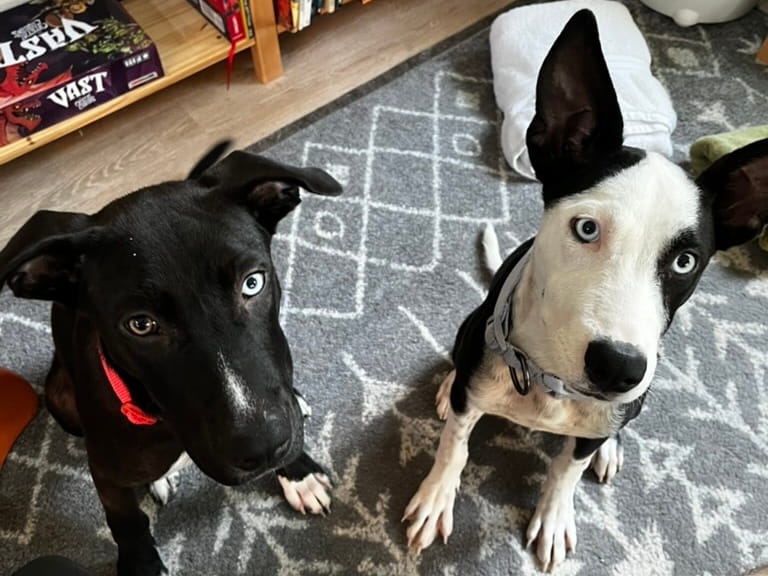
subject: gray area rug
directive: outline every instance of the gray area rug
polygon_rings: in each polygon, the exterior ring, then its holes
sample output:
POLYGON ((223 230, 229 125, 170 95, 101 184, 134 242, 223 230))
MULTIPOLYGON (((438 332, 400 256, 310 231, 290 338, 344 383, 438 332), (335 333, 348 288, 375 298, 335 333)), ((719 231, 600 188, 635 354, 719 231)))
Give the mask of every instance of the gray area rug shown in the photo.
MULTIPOLYGON (((406 554, 401 512, 429 468, 440 428, 433 406, 437 374, 443 373, 458 324, 481 300, 488 278, 481 269, 476 238, 486 222, 495 222, 505 251, 535 232, 541 208, 537 186, 522 181, 507 170, 497 143, 498 119, 493 96, 486 28, 452 42, 352 98, 258 148, 288 162, 326 167, 345 183, 346 193, 338 199, 307 197, 294 216, 281 223, 274 250, 285 288, 284 325, 294 353, 297 384, 314 408, 306 433, 312 455, 331 469, 336 485, 332 515, 326 518, 304 518, 290 510, 271 477, 237 488, 220 487, 193 468, 183 471, 177 496, 163 509, 142 495, 164 558, 175 574, 350 574, 383 575, 537 574, 533 559, 521 542, 549 461, 561 440, 486 417, 476 429, 455 510, 455 530, 447 546, 436 543, 419 558, 406 554)), ((625 431, 625 468, 610 485, 599 485, 588 471, 576 494, 579 549, 556 573, 564 576, 736 575, 768 561, 768 363, 766 259, 756 252, 737 254, 734 268, 712 263, 693 299, 677 315, 643 414, 625 431)), ((112 574, 116 553, 86 467, 82 442, 67 436, 43 410, 24 433, 0 474, 0 574, 46 552, 61 554, 83 563, 98 575, 112 574)), ((671 93, 680 121, 674 137, 678 159, 685 159, 689 145, 699 136, 767 122, 768 71, 752 61, 768 26, 768 17, 756 11, 732 24, 685 29, 631 1, 629 5, 653 52, 656 73, 671 93)), ((0 364, 22 373, 40 389, 51 354, 47 305, 13 300, 6 290, 0 298, 0 364)))

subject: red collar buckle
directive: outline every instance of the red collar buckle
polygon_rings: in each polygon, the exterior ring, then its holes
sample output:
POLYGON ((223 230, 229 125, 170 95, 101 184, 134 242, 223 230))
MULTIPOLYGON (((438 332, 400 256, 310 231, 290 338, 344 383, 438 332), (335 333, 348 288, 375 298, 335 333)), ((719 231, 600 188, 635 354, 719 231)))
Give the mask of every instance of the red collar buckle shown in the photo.
POLYGON ((101 365, 107 379, 113 391, 121 403, 120 411, 127 419, 131 423, 135 425, 154 425, 158 420, 157 418, 148 414, 132 402, 131 393, 120 376, 108 362, 99 343, 98 350, 101 365))

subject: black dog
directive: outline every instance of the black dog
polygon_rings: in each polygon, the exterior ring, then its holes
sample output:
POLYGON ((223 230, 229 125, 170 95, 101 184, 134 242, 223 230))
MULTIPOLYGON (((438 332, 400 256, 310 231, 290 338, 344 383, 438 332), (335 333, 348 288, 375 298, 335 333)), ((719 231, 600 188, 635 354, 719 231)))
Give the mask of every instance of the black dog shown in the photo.
POLYGON ((303 415, 293 389, 291 353, 279 322, 280 287, 270 255, 270 242, 278 222, 300 202, 299 187, 321 195, 341 194, 341 185, 321 169, 288 166, 239 150, 212 166, 227 146, 220 145, 199 162, 188 179, 145 188, 112 202, 95 215, 39 211, 12 238, 0 254, 0 287, 7 283, 17 297, 53 300, 52 323, 55 354, 45 387, 46 404, 52 415, 70 433, 84 436, 91 473, 118 550, 118 575, 149 576, 166 572, 150 532, 148 519, 138 506, 134 488, 161 479, 186 454, 212 479, 231 486, 276 469, 288 501, 297 509, 321 514, 328 506, 330 484, 321 467, 303 452, 303 415))

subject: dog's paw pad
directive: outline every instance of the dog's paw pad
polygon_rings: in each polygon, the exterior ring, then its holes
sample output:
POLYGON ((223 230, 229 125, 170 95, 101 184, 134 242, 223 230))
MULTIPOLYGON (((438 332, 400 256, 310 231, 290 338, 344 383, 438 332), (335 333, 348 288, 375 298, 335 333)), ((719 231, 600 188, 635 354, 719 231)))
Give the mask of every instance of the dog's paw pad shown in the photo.
POLYGON ((602 444, 592 458, 591 465, 593 470, 596 475, 599 482, 606 483, 610 481, 621 469, 623 465, 623 447, 617 437, 611 437, 602 444))
POLYGON ((148 488, 151 496, 156 503, 163 506, 167 504, 175 493, 179 484, 179 475, 175 473, 163 477, 156 481, 149 484, 148 488))
POLYGON ((408 547, 417 554, 432 544, 437 535, 441 535, 445 544, 453 529, 453 507, 458 485, 452 487, 424 482, 405 509, 402 521, 410 523, 406 532, 408 547))
POLYGON ((567 550, 575 551, 576 541, 575 515, 572 498, 563 494, 542 494, 534 514, 528 526, 526 547, 530 547, 536 541, 536 555, 544 571, 550 571, 565 560, 567 550))
POLYGON ((310 473, 301 480, 291 480, 286 477, 278 475, 278 479, 287 502, 296 510, 302 513, 320 514, 325 515, 330 512, 331 502, 330 492, 333 487, 327 475, 320 473, 310 473))
POLYGON ((446 420, 450 406, 450 399, 451 389, 455 376, 455 370, 451 370, 448 374, 444 376, 437 392, 435 401, 437 414, 440 420, 446 420))

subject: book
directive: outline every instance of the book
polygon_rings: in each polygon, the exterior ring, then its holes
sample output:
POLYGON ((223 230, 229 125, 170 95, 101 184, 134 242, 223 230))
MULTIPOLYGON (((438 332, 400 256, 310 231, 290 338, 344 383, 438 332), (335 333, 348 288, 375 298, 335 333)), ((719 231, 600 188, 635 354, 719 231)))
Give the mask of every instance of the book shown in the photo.
POLYGON ((312 0, 300 0, 299 15, 298 24, 297 28, 299 31, 309 26, 311 21, 312 11, 312 0))
POLYGON ((250 0, 238 0, 239 4, 240 12, 247 38, 253 38, 254 36, 253 20, 252 18, 250 0))

